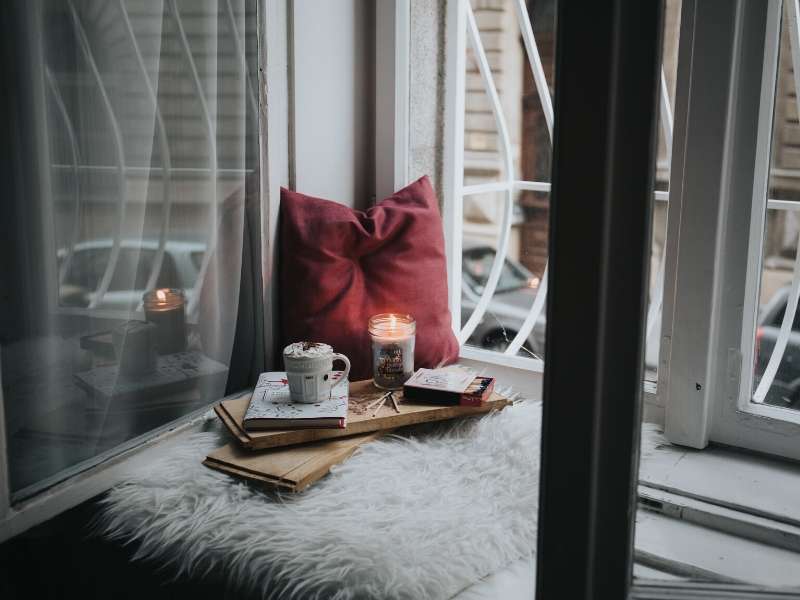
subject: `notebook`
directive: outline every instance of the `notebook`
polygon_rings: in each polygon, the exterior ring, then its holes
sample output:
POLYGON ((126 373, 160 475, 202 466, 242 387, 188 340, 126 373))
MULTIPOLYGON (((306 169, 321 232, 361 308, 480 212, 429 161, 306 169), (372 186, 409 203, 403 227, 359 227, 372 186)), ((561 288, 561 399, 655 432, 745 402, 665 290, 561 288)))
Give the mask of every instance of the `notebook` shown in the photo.
POLYGON ((341 378, 342 372, 334 370, 332 378, 333 386, 330 399, 319 403, 299 403, 291 401, 286 372, 267 372, 260 375, 243 420, 243 427, 249 431, 276 429, 346 428, 349 388, 348 381, 335 385, 341 378))

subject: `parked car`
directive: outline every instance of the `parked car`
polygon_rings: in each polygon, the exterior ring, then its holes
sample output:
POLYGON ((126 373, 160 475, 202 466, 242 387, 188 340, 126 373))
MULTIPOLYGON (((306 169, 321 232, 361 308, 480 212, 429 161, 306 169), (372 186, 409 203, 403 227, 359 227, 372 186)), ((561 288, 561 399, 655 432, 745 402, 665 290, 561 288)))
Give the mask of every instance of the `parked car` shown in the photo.
MULTIPOLYGON (((154 240, 122 240, 118 261, 107 291, 98 304, 98 308, 122 310, 135 310, 141 301, 158 249, 158 242, 154 240)), ((95 298, 97 288, 107 267, 113 243, 111 239, 98 239, 77 243, 67 271, 60 287, 60 305, 65 306, 88 307, 95 298)), ((156 287, 170 287, 183 289, 187 298, 191 297, 206 249, 206 243, 196 242, 167 241, 165 251, 156 287)), ((69 251, 64 247, 57 252, 59 268, 67 256, 69 251)))
MULTIPOLYGON (((800 410, 800 310, 794 317, 783 358, 780 363, 772 384, 764 399, 764 403, 800 410)), ((757 385, 766 368, 776 343, 787 305, 790 287, 786 286, 779 289, 770 299, 760 312, 756 334, 755 383, 757 385)))
MULTIPOLYGON (((532 306, 538 290, 540 279, 518 262, 506 257, 495 293, 489 304, 485 314, 468 341, 469 344, 496 351, 504 351, 519 331, 532 306)), ((486 284, 496 252, 494 248, 481 242, 464 240, 463 244, 462 269, 462 326, 466 323, 478 302, 486 284)), ((544 309, 536 324, 523 345, 522 355, 530 356, 531 353, 543 358, 544 350, 545 316, 544 309)))

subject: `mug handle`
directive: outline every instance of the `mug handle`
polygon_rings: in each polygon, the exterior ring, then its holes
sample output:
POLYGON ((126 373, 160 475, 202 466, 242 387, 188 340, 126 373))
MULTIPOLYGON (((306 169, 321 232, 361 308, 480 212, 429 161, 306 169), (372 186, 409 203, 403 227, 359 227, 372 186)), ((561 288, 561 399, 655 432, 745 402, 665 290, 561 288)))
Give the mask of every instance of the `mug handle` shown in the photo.
POLYGON ((347 379, 350 372, 351 366, 349 359, 345 355, 338 353, 333 353, 333 361, 339 360, 345 363, 345 369, 342 375, 338 381, 331 387, 335 387, 341 383, 348 380, 347 379))

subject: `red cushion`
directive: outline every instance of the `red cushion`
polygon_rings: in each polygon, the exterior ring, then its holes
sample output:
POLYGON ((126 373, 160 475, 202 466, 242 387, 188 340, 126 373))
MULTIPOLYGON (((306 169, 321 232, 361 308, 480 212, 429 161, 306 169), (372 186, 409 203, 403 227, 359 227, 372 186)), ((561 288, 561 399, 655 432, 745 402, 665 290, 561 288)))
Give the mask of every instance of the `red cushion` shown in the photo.
POLYGON ((352 363, 351 380, 372 378, 371 345, 366 323, 371 315, 387 312, 408 313, 416 319, 415 367, 433 367, 454 362, 458 356, 458 344, 451 327, 451 315, 448 304, 446 264, 442 224, 435 193, 427 177, 423 177, 364 212, 352 209, 338 203, 308 196, 285 189, 281 190, 281 264, 280 271, 283 344, 307 340, 329 343, 336 351, 346 354, 352 363))

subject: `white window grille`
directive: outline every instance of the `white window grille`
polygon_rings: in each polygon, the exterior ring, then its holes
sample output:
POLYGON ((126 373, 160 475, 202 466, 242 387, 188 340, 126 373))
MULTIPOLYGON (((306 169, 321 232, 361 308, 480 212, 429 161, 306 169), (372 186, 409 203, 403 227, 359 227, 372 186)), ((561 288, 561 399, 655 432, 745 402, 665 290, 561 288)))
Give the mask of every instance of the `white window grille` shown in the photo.
MULTIPOLYGON (((462 357, 537 371, 543 370, 543 357, 520 354, 536 325, 543 321, 547 292, 547 265, 541 277, 536 294, 519 329, 502 353, 465 345, 478 325, 487 317, 509 249, 516 193, 525 190, 550 193, 550 182, 543 180, 522 180, 516 173, 507 121, 472 7, 469 0, 459 0, 450 11, 450 56, 448 62, 448 88, 453 88, 448 103, 450 114, 446 129, 450 148, 446 148, 447 197, 444 214, 448 238, 449 280, 453 326, 461 346, 462 357), (497 246, 488 276, 473 311, 462 326, 462 223, 464 198, 488 192, 502 193, 502 213, 497 232, 497 246), (464 73, 468 48, 471 48, 499 135, 499 144, 503 163, 502 178, 498 181, 464 186, 464 128, 466 83, 464 73)), ((535 35, 524 0, 510 0, 515 18, 525 49, 525 55, 541 105, 551 144, 554 118, 552 101, 535 35)), ((664 268, 664 255, 662 250, 648 312, 647 329, 648 343, 657 344, 658 325, 661 315, 664 268)), ((672 140, 672 111, 662 69, 660 101, 660 123, 668 161, 671 156, 672 140)), ((656 201, 667 202, 669 192, 659 191, 654 193, 656 201)))

